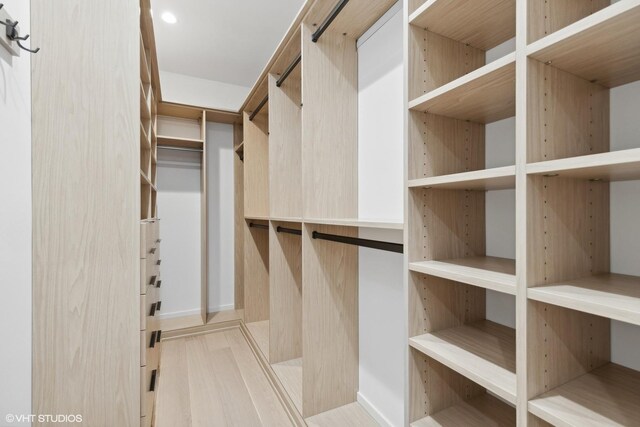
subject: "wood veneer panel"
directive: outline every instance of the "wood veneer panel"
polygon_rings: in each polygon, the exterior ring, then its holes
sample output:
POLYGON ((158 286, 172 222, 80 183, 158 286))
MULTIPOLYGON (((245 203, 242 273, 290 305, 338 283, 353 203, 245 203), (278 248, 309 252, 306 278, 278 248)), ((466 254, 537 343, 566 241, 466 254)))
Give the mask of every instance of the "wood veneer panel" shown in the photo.
POLYGON ((269 361, 275 363, 302 357, 302 241, 301 236, 285 233, 278 233, 275 228, 280 225, 289 228, 300 229, 300 225, 273 222, 270 228, 269 250, 270 338, 269 361))
POLYGON ((564 27, 604 8, 610 5, 610 0, 557 0, 553 1, 528 1, 528 26, 528 39, 529 43, 533 42, 564 27))
POLYGON ((269 170, 270 186, 269 191, 271 215, 283 217, 302 217, 302 180, 301 157, 302 134, 301 127, 301 67, 299 64, 279 88, 276 86, 277 76, 269 75, 269 101, 270 105, 269 126, 269 170))
MULTIPOLYGON (((268 230, 253 228, 249 227, 249 221, 245 221, 244 228, 245 232, 244 247, 244 319, 246 323, 261 321, 269 319, 269 234, 268 230)), ((255 221, 266 225, 267 223, 263 221, 255 221)))
POLYGON ((269 141, 268 115, 267 105, 265 105, 261 111, 250 122, 248 113, 244 113, 244 208, 245 216, 263 216, 268 217, 269 213, 269 141))
POLYGON ((32 411, 38 414, 81 414, 86 425, 140 426, 140 421, 140 262, 139 258, 140 210, 140 98, 139 5, 132 1, 94 2, 71 0, 63 3, 35 0, 31 5, 31 41, 42 50, 32 57, 33 284, 33 328, 32 411), (60 27, 73 28, 73 38, 60 27))
POLYGON ((302 32, 303 60, 302 64, 304 104, 302 116, 302 139, 303 205, 304 217, 331 218, 353 218, 357 216, 357 57, 355 40, 350 37, 327 32, 317 43, 312 43, 310 38, 314 28, 306 23, 302 32))
POLYGON ((515 409, 502 401, 488 394, 482 394, 469 400, 463 401, 439 412, 433 415, 411 423, 411 427, 434 427, 451 426, 480 427, 512 427, 516 425, 515 409))
POLYGON ((308 417, 355 401, 358 388, 358 358, 359 354, 358 333, 358 247, 332 242, 312 239, 311 231, 357 237, 357 230, 345 227, 314 225, 305 225, 303 232, 303 266, 302 271, 303 283, 302 336, 303 372, 303 417, 308 417))

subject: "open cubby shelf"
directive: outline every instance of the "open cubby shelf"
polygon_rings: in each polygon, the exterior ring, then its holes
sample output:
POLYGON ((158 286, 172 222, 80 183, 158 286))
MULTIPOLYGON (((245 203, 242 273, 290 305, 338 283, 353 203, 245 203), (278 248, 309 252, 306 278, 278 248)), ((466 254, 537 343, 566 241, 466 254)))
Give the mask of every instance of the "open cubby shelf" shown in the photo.
POLYGON ((458 403, 431 416, 428 416, 410 424, 411 427, 440 427, 444 426, 487 427, 513 427, 516 423, 516 417, 515 408, 487 393, 484 393, 466 400, 463 400, 458 403))
POLYGON ((201 139, 181 137, 172 136, 158 135, 157 138, 159 144, 163 146, 169 146, 183 148, 196 148, 194 149, 202 148, 203 144, 203 140, 201 139))
POLYGON ((509 402, 515 405, 516 395, 515 352, 515 330, 487 320, 477 322, 432 333, 413 337, 409 341, 411 346, 448 367, 482 386, 509 402))
POLYGON ((620 343, 640 322, 640 276, 627 247, 638 234, 637 222, 625 207, 628 199, 635 200, 640 176, 640 141, 635 118, 627 112, 638 110, 637 95, 640 85, 640 0, 499 1, 409 0, 405 9, 407 61, 407 233, 409 328, 409 423, 413 426, 452 425, 634 425, 639 421, 638 372, 620 343), (512 335, 508 342, 486 337, 472 326, 499 320, 512 335), (509 369, 490 357, 508 355, 509 369), (500 368, 510 374, 501 378, 500 368))
POLYGON ((528 408, 531 413, 554 425, 568 425, 583 426, 587 425, 618 426, 628 426, 635 425, 640 419, 640 372, 612 363, 608 363, 529 401, 528 408))

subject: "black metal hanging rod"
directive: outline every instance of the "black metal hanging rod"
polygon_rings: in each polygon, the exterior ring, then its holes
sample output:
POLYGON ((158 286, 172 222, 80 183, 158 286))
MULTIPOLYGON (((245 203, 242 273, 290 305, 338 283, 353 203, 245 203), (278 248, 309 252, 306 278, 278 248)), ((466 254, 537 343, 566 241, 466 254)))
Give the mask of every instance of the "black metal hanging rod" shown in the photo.
POLYGON ((259 224, 251 222, 249 224, 250 229, 251 228, 264 229, 268 230, 269 228, 267 225, 259 224))
POLYGON ((300 230, 277 226, 276 231, 280 233, 286 233, 300 236, 301 234, 302 236, 302 231, 300 230))
POLYGON ((321 233, 314 230, 312 234, 313 239, 318 239, 353 245, 399 253, 403 253, 403 244, 392 243, 366 239, 351 237, 321 233))
POLYGON ((291 73, 301 61, 302 58, 300 53, 288 67, 277 81, 276 84, 277 87, 281 87, 281 86, 291 73))
POLYGON ((264 99, 260 102, 256 108, 251 114, 249 117, 249 121, 252 121, 255 117, 257 115, 267 102, 269 98, 267 94, 264 99))
POLYGON ((322 35, 341 11, 345 7, 349 0, 340 0, 336 5, 332 11, 327 17, 317 30, 313 33, 312 38, 312 42, 316 43, 322 35))

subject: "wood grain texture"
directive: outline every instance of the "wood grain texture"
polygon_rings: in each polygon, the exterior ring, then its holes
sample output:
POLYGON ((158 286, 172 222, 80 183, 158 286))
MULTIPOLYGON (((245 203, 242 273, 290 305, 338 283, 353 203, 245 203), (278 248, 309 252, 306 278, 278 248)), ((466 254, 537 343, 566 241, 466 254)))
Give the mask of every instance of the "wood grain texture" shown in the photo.
POLYGON ((323 218, 352 218, 357 217, 357 60, 355 39, 339 34, 327 33, 316 43, 312 43, 310 39, 313 28, 308 22, 303 26, 302 37, 303 60, 302 64, 304 104, 302 122, 303 216, 323 218))
POLYGON ((427 28, 431 31, 452 39, 486 51, 514 37, 516 33, 515 18, 515 0, 490 0, 481 2, 470 0, 427 0, 418 9, 409 16, 410 24, 423 28, 427 28))
POLYGON ((254 322, 246 323, 247 328, 250 332, 258 347, 258 348, 263 354, 268 362, 269 358, 269 349, 270 333, 269 320, 263 320, 254 322))
POLYGON ((244 209, 245 215, 262 216, 269 216, 269 150, 268 107, 265 105, 259 114, 254 117, 253 121, 249 121, 249 114, 245 112, 244 119, 244 209))
POLYGON ((529 402, 529 410, 536 415, 554 425, 561 426, 569 426, 578 425, 587 427, 604 426, 629 426, 637 424, 640 417, 640 372, 611 363, 594 370, 529 402))
POLYGON ((610 359, 610 320, 604 318, 535 301, 530 301, 528 309, 529 322, 527 337, 527 347, 530 355, 528 366, 528 391, 531 398, 547 392, 594 369, 607 363, 610 359))
POLYGON ((101 2, 69 1, 61 4, 38 0, 31 4, 31 41, 42 50, 32 57, 32 183, 33 205, 33 317, 32 412, 40 414, 82 414, 85 424, 129 426, 140 426, 140 279, 139 228, 140 196, 139 35, 139 4, 127 1, 101 2), (73 28, 74 36, 58 30, 62 27, 73 28))
POLYGON ((516 115, 515 114, 515 54, 509 54, 423 95, 410 101, 409 108, 463 120, 468 120, 480 123, 489 123, 516 115))
POLYGON ((276 85, 277 77, 272 74, 269 79, 269 100, 271 112, 269 116, 269 127, 270 131, 269 140, 269 179, 270 215, 285 217, 302 217, 302 180, 301 157, 302 132, 301 103, 301 66, 298 65, 279 89, 276 85))
POLYGON ((272 364, 272 367, 298 411, 302 414, 302 380, 303 374, 302 369, 302 358, 298 358, 272 364))
POLYGON ((338 426, 361 427, 374 427, 378 426, 374 419, 366 412, 362 406, 357 403, 352 403, 308 418, 307 417, 306 422, 309 427, 329 427, 338 426))
POLYGON ((358 248, 338 243, 312 239, 311 235, 312 231, 356 237, 357 230, 332 226, 315 226, 305 225, 303 232, 303 266, 302 270, 303 284, 302 337, 303 353, 303 417, 308 417, 356 401, 356 393, 358 389, 358 360, 359 355, 358 336, 358 248))
POLYGON ((493 190, 515 188, 515 166, 501 167, 441 176, 411 180, 407 183, 410 188, 415 187, 419 187, 460 190, 493 190))
POLYGON ((290 228, 300 229, 300 225, 272 222, 270 228, 269 251, 269 294, 270 307, 269 360, 271 364, 302 357, 302 240, 300 236, 284 233, 278 233, 275 228, 280 225, 290 228))
POLYGON ((516 409, 488 394, 482 394, 467 401, 463 401, 433 415, 411 423, 411 427, 444 427, 449 426, 484 427, 488 426, 495 427, 511 427, 516 425, 515 410, 516 409))
POLYGON ((531 57, 543 63, 551 61, 554 67, 607 87, 613 87, 629 83, 640 79, 640 32, 636 25, 640 18, 640 1, 625 1, 605 8, 584 19, 534 43, 527 49, 531 57))
MULTIPOLYGON (((249 221, 245 221, 244 228, 245 232, 244 249, 245 253, 244 264, 244 317, 246 323, 265 320, 269 320, 269 234, 267 230, 253 228, 249 227, 249 221)), ((267 225, 265 221, 255 221, 267 225)))
POLYGON ((617 274, 606 273, 558 283, 529 288, 528 295, 530 299, 548 303, 625 322, 640 325, 640 277, 617 274))
POLYGON ((528 9, 527 13, 528 19, 527 25, 528 33, 528 42, 531 43, 549 34, 551 34, 573 23, 610 5, 610 0, 557 0, 550 2, 532 1, 528 3, 528 9))
POLYGON ((471 324, 410 338, 410 345, 425 354, 477 383, 514 405, 516 400, 515 349, 515 330, 486 320, 482 320, 471 324))
POLYGON ((570 157, 594 154, 609 151, 609 90, 597 84, 592 83, 548 65, 530 59, 528 71, 531 83, 528 87, 528 107, 527 111, 528 133, 528 148, 527 161, 531 163, 570 157))
POLYGON ((409 149, 409 168, 408 175, 411 180, 416 179, 481 170, 485 169, 485 125, 417 111, 409 111, 409 139, 411 143, 409 149))

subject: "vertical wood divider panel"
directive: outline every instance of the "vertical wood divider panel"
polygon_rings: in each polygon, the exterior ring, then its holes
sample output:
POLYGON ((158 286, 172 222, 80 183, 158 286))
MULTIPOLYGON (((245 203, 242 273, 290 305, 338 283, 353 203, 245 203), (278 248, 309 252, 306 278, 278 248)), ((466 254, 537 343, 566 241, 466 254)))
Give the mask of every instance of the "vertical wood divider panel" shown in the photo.
POLYGON ((277 76, 269 75, 269 102, 270 106, 269 123, 269 168, 270 186, 269 190, 270 204, 270 213, 271 217, 302 218, 302 200, 301 137, 301 66, 297 66, 280 88, 276 86, 277 76))
POLYGON ((272 222, 270 227, 269 250, 269 283, 270 319, 269 360, 271 364, 302 357, 302 241, 301 236, 284 233, 279 233, 275 230, 279 225, 290 228, 300 229, 300 224, 272 222))
MULTIPOLYGON (((250 220, 246 220, 244 225, 245 229, 245 239, 244 246, 245 254, 244 275, 245 279, 244 288, 244 318, 246 323, 267 320, 269 319, 269 233, 267 230, 248 227, 250 220)), ((252 221, 264 225, 268 225, 268 222, 262 221, 252 221)))
POLYGON ((32 412, 38 414, 82 414, 85 424, 131 427, 140 425, 140 199, 140 38, 139 3, 130 1, 92 2, 77 0, 62 2, 34 0, 31 8, 32 42, 43 49, 32 57, 33 234, 33 341, 32 412), (59 28, 73 28, 73 37, 59 28))
POLYGON ((302 33, 303 117, 302 124, 303 204, 304 218, 350 218, 357 217, 358 188, 357 155, 357 58, 356 43, 354 39, 328 30, 316 44, 310 40, 314 28, 305 22, 302 33))
POLYGON ((201 259, 201 315, 203 324, 207 324, 208 306, 208 265, 209 261, 208 252, 209 245, 208 226, 208 191, 207 184, 208 174, 206 130, 206 111, 203 110, 200 122, 201 130, 201 138, 203 142, 203 146, 201 166, 201 259))
MULTIPOLYGON (((239 154, 234 154, 234 198, 235 210, 234 214, 235 256, 234 287, 234 305, 236 310, 244 309, 244 211, 244 163, 239 154)), ((235 123, 234 128, 234 147, 239 146, 243 138, 241 125, 235 123)))
POLYGON ((251 122, 249 119, 249 113, 244 112, 244 192, 245 196, 244 201, 244 206, 245 216, 258 217, 268 217, 269 213, 269 171, 268 156, 269 152, 268 105, 265 105, 258 115, 257 114, 251 122))
POLYGON ((313 240, 312 231, 357 237, 357 230, 345 227, 305 225, 303 232, 303 260, 302 275, 303 279, 302 312, 303 332, 302 339, 303 351, 303 417, 308 417, 355 401, 358 388, 358 367, 359 359, 358 336, 358 248, 354 246, 320 240, 313 240))

